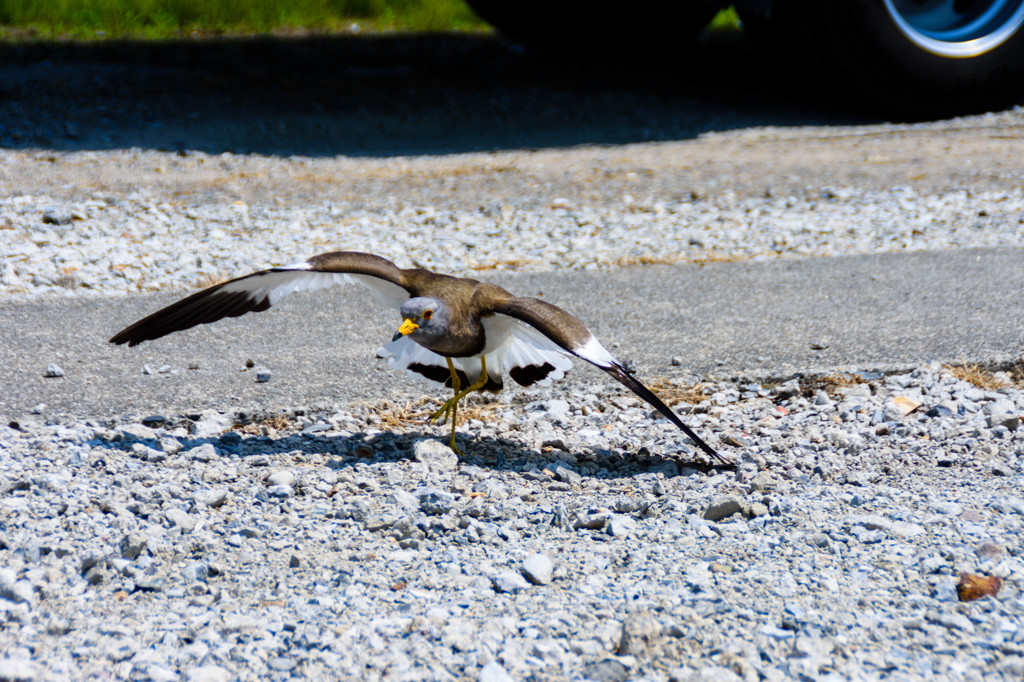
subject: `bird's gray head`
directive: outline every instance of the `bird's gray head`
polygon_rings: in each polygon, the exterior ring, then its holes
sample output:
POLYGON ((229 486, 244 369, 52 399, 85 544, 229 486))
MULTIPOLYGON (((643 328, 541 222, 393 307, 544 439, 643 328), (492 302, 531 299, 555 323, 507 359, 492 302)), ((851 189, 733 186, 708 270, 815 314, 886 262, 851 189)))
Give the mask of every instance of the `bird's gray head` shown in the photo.
POLYGON ((416 342, 429 347, 432 341, 439 340, 445 336, 448 330, 450 311, 446 304, 439 299, 432 297, 416 297, 408 300, 401 306, 400 313, 403 319, 403 323, 395 334, 393 340, 409 335, 416 342))

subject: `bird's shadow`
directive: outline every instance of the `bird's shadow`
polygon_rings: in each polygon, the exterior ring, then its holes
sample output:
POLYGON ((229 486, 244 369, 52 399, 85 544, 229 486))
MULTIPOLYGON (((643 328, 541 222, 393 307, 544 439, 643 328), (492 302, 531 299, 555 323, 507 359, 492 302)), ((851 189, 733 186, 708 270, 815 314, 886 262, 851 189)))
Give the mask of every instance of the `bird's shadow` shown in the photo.
MULTIPOLYGON (((537 449, 507 438, 482 435, 457 434, 457 444, 463 454, 459 459, 459 466, 473 466, 489 470, 516 472, 543 470, 550 472, 568 466, 583 478, 612 479, 659 473, 668 478, 735 470, 735 465, 711 463, 693 448, 681 447, 673 452, 655 453, 642 446, 635 452, 591 446, 574 447, 571 453, 577 464, 567 464, 565 456, 570 451, 559 443, 537 449)), ((397 432, 384 430, 331 433, 301 432, 276 437, 243 434, 231 429, 217 437, 175 438, 182 447, 179 452, 185 456, 205 444, 213 444, 216 456, 252 462, 255 458, 289 454, 308 464, 321 463, 329 468, 339 470, 368 465, 417 460, 416 444, 425 440, 435 440, 447 448, 447 439, 422 431, 397 432)), ((87 444, 93 447, 120 451, 133 456, 159 461, 163 459, 158 438, 133 437, 121 432, 121 437, 110 439, 95 439, 87 444), (137 452, 134 446, 140 443, 147 448, 137 452)), ((182 417, 183 426, 191 420, 182 417)))

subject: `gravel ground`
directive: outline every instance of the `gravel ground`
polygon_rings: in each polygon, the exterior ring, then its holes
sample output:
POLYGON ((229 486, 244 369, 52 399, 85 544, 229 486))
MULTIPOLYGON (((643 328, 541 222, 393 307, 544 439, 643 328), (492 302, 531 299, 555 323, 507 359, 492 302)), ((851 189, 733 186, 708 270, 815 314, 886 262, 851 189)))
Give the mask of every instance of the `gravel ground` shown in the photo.
MULTIPOLYGON (((1024 468, 1024 392, 1019 375, 994 375, 986 390, 927 363, 907 375, 856 374, 786 382, 788 376, 710 383, 686 418, 737 460, 736 470, 712 471, 667 423, 617 388, 596 383, 567 395, 556 387, 481 404, 460 431, 467 457, 460 463, 439 440, 424 437, 424 406, 386 403, 259 415, 98 415, 84 422, 17 414, 0 432, 0 618, 0 679, 196 679, 341 678, 379 679, 914 679, 1017 679, 1024 673, 1024 562, 1021 557, 1024 468), (997 596, 961 603, 955 589, 962 573, 1003 580, 997 596)), ((300 257, 317 248, 361 248, 447 270, 585 268, 709 257, 760 258, 1022 243, 1019 191, 961 192, 924 196, 908 188, 885 192, 822 189, 812 196, 735 198, 481 211, 199 202, 173 205, 134 194, 93 198, 13 197, 2 201, 3 297, 8 301, 177 289, 300 257)))
MULTIPOLYGON (((40 413, 5 415, 0 442, 0 679, 482 679, 704 680, 1019 679, 1024 675, 1024 428, 1024 383, 1019 366, 1003 373, 960 373, 922 358, 913 371, 885 376, 868 366, 830 375, 715 378, 678 375, 657 387, 694 425, 736 460, 736 467, 715 470, 646 405, 605 382, 477 400, 459 434, 466 457, 460 461, 421 422, 429 408, 419 403, 298 405, 270 414, 105 414, 65 421, 40 413)), ((503 53, 499 75, 522 77, 508 100, 498 77, 479 101, 474 78, 408 91, 410 102, 384 105, 385 94, 424 77, 417 67, 366 65, 329 75, 281 67, 262 90, 262 69, 223 92, 202 50, 179 63, 90 62, 75 47, 62 59, 15 56, 0 69, 0 137, 0 303, 176 291, 331 249, 354 248, 454 273, 608 268, 629 264, 758 259, 1024 245, 1020 110, 933 124, 767 129, 781 114, 714 117, 718 102, 697 101, 695 120, 676 122, 678 97, 619 76, 609 90, 564 71, 530 91, 536 70, 503 53), (597 142, 682 141, 567 150, 352 159, 353 130, 368 130, 368 153, 394 154, 393 132, 413 110, 410 139, 428 140, 435 129, 442 151, 597 142), (310 92, 338 92, 370 103, 340 123, 332 117, 351 104, 324 97, 306 110, 310 92), (348 95, 346 77, 365 88, 348 95)), ((452 66, 478 63, 465 44, 452 66)), ((785 126, 808 117, 783 112, 785 126)))
POLYGON ((56 424, 32 417, 0 428, 3 445, 0 594, 4 679, 237 679, 349 677, 367 679, 916 679, 1018 679, 1024 672, 1024 561, 1022 555, 1024 460, 1024 391, 999 374, 986 391, 932 364, 903 375, 850 375, 811 382, 711 383, 686 416, 699 432, 721 436, 738 462, 735 471, 709 471, 669 424, 632 398, 601 384, 569 396, 545 393, 479 405, 461 431, 465 460, 422 433, 423 405, 377 405, 326 412, 275 414, 236 425, 234 416, 212 411, 191 418, 155 415, 56 424), (961 603, 956 590, 962 572, 1003 579, 997 596, 961 603))
MULTIPOLYGON (((548 206, 535 209, 496 205, 468 211, 422 206, 358 209, 345 202, 295 206, 232 202, 172 203, 133 193, 123 197, 102 195, 83 201, 62 201, 48 196, 18 196, 0 200, 0 249, 7 255, 0 271, 0 296, 15 302, 44 296, 103 295, 183 289, 249 273, 260 267, 296 262, 322 250, 361 250, 383 255, 403 266, 417 265, 464 276, 487 270, 533 271, 604 268, 618 265, 841 255, 969 247, 1024 246, 1024 190, 921 194, 909 187, 880 192, 845 188, 822 188, 795 196, 744 198, 728 192, 703 199, 666 201, 651 197, 641 201, 627 195, 618 206, 579 206, 564 198, 553 198, 548 206)), ((201 154, 192 164, 216 163, 201 154)))

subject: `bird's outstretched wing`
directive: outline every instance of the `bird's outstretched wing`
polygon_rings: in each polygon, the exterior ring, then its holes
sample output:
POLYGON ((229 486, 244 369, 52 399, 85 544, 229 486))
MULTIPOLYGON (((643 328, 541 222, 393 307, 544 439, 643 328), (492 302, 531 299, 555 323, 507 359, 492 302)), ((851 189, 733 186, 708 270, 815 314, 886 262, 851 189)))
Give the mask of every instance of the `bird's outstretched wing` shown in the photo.
POLYGON ((731 464, 729 460, 718 453, 685 424, 661 399, 628 372, 622 366, 579 319, 559 307, 535 298, 515 297, 498 305, 493 309, 496 314, 508 316, 529 324, 558 346, 573 355, 587 361, 605 371, 651 405, 678 427, 707 454, 720 462, 731 464))
POLYGON ((388 260, 375 255, 356 252, 332 252, 315 256, 296 264, 260 271, 215 285, 184 298, 140 320, 114 335, 109 342, 132 346, 198 325, 267 309, 294 292, 322 289, 346 282, 357 283, 367 287, 378 303, 397 310, 411 294, 403 285, 403 271, 388 260))

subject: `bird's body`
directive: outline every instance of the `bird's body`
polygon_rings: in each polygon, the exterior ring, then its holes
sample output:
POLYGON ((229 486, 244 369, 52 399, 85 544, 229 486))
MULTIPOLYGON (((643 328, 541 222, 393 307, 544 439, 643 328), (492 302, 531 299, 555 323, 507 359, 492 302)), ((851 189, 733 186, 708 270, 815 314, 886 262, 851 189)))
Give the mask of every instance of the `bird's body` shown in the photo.
POLYGON ((261 271, 204 289, 134 323, 111 338, 111 343, 134 345, 201 324, 266 309, 295 291, 327 288, 338 283, 357 283, 366 287, 378 303, 399 311, 405 322, 391 341, 378 350, 378 356, 389 358, 389 367, 403 369, 453 388, 456 394, 434 416, 452 417, 451 445, 455 450, 454 423, 459 399, 473 390, 501 391, 505 373, 520 385, 544 384, 563 377, 572 365, 569 355, 583 359, 607 372, 663 413, 709 455, 725 460, 694 433, 661 400, 623 368, 579 319, 558 307, 539 299, 518 297, 496 285, 436 273, 423 269, 402 269, 380 256, 355 252, 323 253, 293 265, 261 271))

